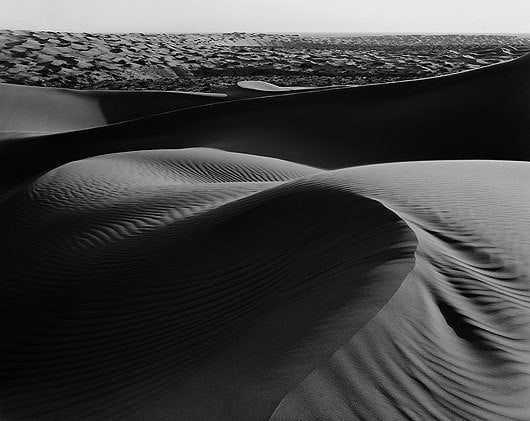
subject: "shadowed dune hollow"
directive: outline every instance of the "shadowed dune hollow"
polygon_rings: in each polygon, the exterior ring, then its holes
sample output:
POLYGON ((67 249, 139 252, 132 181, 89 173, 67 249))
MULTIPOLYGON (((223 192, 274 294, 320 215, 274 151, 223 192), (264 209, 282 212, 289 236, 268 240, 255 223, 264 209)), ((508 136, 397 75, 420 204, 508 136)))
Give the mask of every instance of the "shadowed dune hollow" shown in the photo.
POLYGON ((2 241, 0 272, 0 418, 7 420, 108 419, 223 419, 326 420, 363 419, 526 420, 530 411, 530 168, 529 155, 530 55, 517 60, 451 76, 369 86, 289 90, 250 80, 216 94, 164 92, 87 92, 0 84, 0 218, 2 241))

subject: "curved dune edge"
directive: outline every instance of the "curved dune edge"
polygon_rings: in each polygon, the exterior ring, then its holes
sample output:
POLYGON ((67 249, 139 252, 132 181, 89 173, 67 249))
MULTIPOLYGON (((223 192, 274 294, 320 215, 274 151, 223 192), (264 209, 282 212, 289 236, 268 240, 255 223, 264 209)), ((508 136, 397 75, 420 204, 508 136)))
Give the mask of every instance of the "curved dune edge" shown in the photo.
MULTIPOLYGON (((236 86, 242 89, 224 88, 219 92, 153 91, 98 91, 50 88, 0 83, 0 92, 10 100, 15 102, 3 106, 4 115, 21 106, 20 101, 29 94, 32 102, 44 100, 55 105, 54 95, 78 97, 73 101, 65 104, 56 104, 63 107, 62 112, 68 107, 73 107, 76 113, 89 111, 88 114, 96 114, 92 118, 95 122, 75 123, 74 113, 62 119, 63 124, 74 125, 70 128, 58 128, 43 130, 40 124, 38 130, 29 130, 28 133, 41 131, 43 137, 60 133, 90 131, 102 129, 106 126, 118 126, 174 113, 182 110, 209 107, 223 98, 227 102, 235 102, 259 100, 277 96, 277 94, 290 95, 310 94, 316 92, 343 91, 376 88, 380 88, 450 79, 455 79, 491 71, 514 62, 530 61, 530 53, 504 62, 486 65, 477 69, 464 70, 459 72, 415 79, 383 82, 361 85, 333 85, 321 87, 278 86, 271 83, 257 80, 246 80, 238 82, 236 86), (86 107, 85 102, 91 102, 94 98, 99 102, 101 110, 92 110, 86 107)), ((18 124, 14 131, 9 123, 1 122, 0 132, 19 131, 18 124)), ((26 110, 16 110, 25 117, 25 121, 34 122, 40 120, 27 118, 26 110)), ((45 117, 50 118, 51 114, 48 109, 45 117)), ((39 103, 39 110, 46 109, 39 103)), ((22 108, 27 104, 22 103, 22 108)))
POLYGON ((520 192, 529 189, 530 163, 491 161, 450 161, 383 164, 332 171, 326 171, 275 159, 204 149, 124 152, 73 162, 48 173, 4 201, 0 207, 2 231, 10 247, 0 274, 3 347, 0 351, 1 418, 243 419, 348 419, 355 418, 524 419, 528 412, 530 373, 529 203, 520 192))
POLYGON ((169 111, 210 103, 226 99, 227 95, 223 93, 200 93, 149 91, 83 91, 67 89, 38 87, 0 83, 0 140, 11 139, 10 133, 16 132, 18 137, 26 136, 45 135, 91 129, 117 123, 139 119, 169 111))
POLYGON ((71 163, 48 173, 2 203, 2 231, 10 245, 5 266, 1 268, 2 333, 0 397, 3 418, 149 418, 162 419, 216 417, 247 419, 268 417, 283 397, 372 317, 396 291, 412 267, 416 238, 403 222, 384 207, 351 191, 347 180, 329 183, 326 171, 272 159, 200 149, 175 151, 150 151, 108 155, 71 163))
POLYGON ((530 365, 530 293, 528 253, 530 249, 528 199, 521 200, 520 191, 529 189, 530 164, 509 162, 431 162, 390 164, 339 171, 354 174, 358 193, 379 201, 402 217, 415 233, 419 241, 414 270, 409 274, 398 292, 372 320, 360 330, 325 363, 315 370, 282 400, 270 419, 504 419, 525 420, 530 410, 530 365))
POLYGON ((270 93, 279 92, 285 92, 298 91, 312 89, 326 89, 326 87, 317 88, 315 87, 308 87, 286 86, 280 86, 267 82, 256 80, 247 80, 236 83, 241 88, 253 91, 272 92, 270 93))
POLYGON ((226 100, 87 130, 0 141, 0 177, 3 181, 1 194, 13 190, 31 178, 71 161, 101 154, 131 150, 167 148, 206 147, 272 157, 329 169, 382 162, 440 159, 530 159, 527 136, 529 130, 527 112, 530 89, 527 79, 530 68, 530 54, 519 59, 485 68, 442 77, 390 84, 281 93, 237 100, 226 100))
POLYGON ((391 160, 460 157, 493 157, 529 160, 527 107, 530 57, 446 78, 391 85, 286 94, 193 107, 94 129, 0 142, 0 188, 13 193, 0 199, 0 223, 4 244, 0 269, 1 330, 4 345, 0 353, 0 419, 112 418, 166 419, 213 418, 245 419, 352 418, 525 419, 530 401, 529 220, 528 216, 529 164, 520 162, 450 161, 389 164, 325 171, 309 165, 333 168, 391 160), (204 149, 140 151, 80 158, 122 150, 208 146, 299 161, 305 165, 269 158, 204 149))

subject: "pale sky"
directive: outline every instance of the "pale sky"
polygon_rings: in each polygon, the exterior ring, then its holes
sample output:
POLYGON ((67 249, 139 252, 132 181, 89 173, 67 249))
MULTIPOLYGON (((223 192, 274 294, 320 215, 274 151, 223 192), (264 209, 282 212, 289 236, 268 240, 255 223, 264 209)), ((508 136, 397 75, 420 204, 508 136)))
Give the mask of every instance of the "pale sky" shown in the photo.
POLYGON ((0 29, 22 29, 91 32, 329 32, 480 33, 530 33, 530 0, 0 0, 0 29))

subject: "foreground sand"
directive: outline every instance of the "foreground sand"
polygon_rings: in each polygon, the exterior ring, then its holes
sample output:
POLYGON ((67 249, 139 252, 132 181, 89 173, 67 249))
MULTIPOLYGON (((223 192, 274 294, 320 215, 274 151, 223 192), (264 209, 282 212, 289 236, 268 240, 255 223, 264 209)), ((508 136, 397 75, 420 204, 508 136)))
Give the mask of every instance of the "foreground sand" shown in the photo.
MULTIPOLYGON (((120 122, 87 120, 72 130, 56 122, 46 136, 27 135, 20 118, 17 128, 22 135, 1 141, 2 174, 0 296, 1 304, 0 413, 2 419, 397 419, 526 419, 530 409, 530 258, 530 163, 513 161, 527 158, 528 58, 476 72, 412 84, 311 91, 243 94, 236 89, 207 104, 120 122), (471 122, 429 151, 429 159, 453 157, 465 150, 469 158, 491 157, 502 150, 511 161, 481 160, 373 163, 421 156, 420 141, 439 141, 460 123, 465 109, 471 122), (378 121, 371 129, 378 137, 394 132, 391 143, 366 139, 370 122, 378 121), (328 126, 330 138, 320 137, 327 124, 339 124, 347 115, 358 120, 345 120, 340 127, 328 126), (320 110, 321 122, 307 119, 320 110), (496 120, 483 120, 497 109, 496 120), (504 94, 512 102, 497 104, 504 94), (299 164, 284 159, 297 155, 299 164), (290 108, 290 119, 280 117, 290 108), (503 127, 508 135, 497 137, 503 127)), ((127 109, 139 110, 132 100, 127 109)))

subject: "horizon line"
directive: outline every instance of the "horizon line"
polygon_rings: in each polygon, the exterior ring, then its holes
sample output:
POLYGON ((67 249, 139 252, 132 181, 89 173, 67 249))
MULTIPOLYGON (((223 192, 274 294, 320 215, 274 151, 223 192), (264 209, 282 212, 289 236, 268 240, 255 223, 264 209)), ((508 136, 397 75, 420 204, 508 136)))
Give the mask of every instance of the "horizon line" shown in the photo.
POLYGON ((413 31, 409 32, 399 31, 240 31, 236 30, 230 31, 81 31, 46 29, 23 29, 1 28, 0 31, 46 32, 65 33, 98 34, 162 34, 183 35, 206 34, 250 34, 279 35, 283 34, 287 35, 306 34, 339 35, 372 35, 376 36, 393 35, 494 35, 505 36, 510 35, 514 36, 521 35, 530 35, 530 32, 451 32, 435 31, 431 32, 425 31, 413 31))

